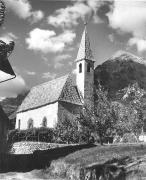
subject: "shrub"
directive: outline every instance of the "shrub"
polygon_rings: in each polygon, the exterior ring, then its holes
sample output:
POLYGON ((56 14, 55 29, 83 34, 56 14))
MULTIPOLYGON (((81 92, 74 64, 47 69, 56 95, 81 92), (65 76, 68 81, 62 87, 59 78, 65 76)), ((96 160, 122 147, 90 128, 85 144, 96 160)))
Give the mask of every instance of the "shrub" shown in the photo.
POLYGON ((19 131, 16 129, 12 130, 9 130, 8 133, 8 143, 13 143, 11 142, 15 141, 16 133, 19 131))
POLYGON ((134 133, 128 133, 124 134, 121 140, 122 143, 134 143, 138 142, 138 140, 136 136, 135 137, 134 133))
POLYGON ((113 142, 114 143, 120 143, 121 141, 121 136, 118 136, 118 135, 114 137, 113 142))
POLYGON ((19 141, 38 141, 47 142, 51 142, 53 141, 54 131, 55 130, 48 128, 42 127, 40 128, 35 128, 24 130, 13 130, 9 131, 8 136, 8 141, 9 143, 13 143, 19 141))

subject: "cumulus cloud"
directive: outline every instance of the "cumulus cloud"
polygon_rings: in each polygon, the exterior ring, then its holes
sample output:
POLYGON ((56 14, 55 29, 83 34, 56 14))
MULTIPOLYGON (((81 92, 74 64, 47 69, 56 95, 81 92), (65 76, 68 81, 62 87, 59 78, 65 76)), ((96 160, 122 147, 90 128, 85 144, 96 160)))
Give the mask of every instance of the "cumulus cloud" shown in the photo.
POLYGON ((131 46, 136 45, 139 52, 141 52, 146 51, 146 39, 141 39, 134 37, 135 38, 131 38, 128 42, 129 45, 131 46))
POLYGON ((0 96, 3 97, 13 97, 18 96, 16 95, 26 90, 27 88, 25 81, 20 75, 17 75, 15 79, 10 80, 6 82, 0 83, 0 96))
POLYGON ((114 0, 114 5, 111 10, 107 15, 109 19, 109 23, 112 28, 117 29, 125 33, 131 33, 133 37, 129 40, 128 44, 131 45, 136 45, 138 50, 141 51, 145 51, 146 49, 146 10, 145 1, 141 1, 125 0, 122 1, 114 0))
POLYGON ((32 12, 32 17, 29 19, 32 20, 32 23, 35 23, 43 19, 44 15, 44 13, 40 10, 32 12))
POLYGON ((65 8, 63 8, 56 10, 53 16, 49 16, 48 19, 48 23, 53 25, 57 27, 59 26, 66 27, 71 27, 73 25, 77 25, 78 23, 78 21, 77 20, 82 17, 86 14, 90 12, 90 8, 86 5, 82 3, 77 3, 72 6, 69 6, 65 8))
POLYGON ((31 21, 33 23, 34 23, 40 20, 44 17, 44 13, 40 10, 34 11, 33 12, 32 7, 29 1, 27 0, 4 0, 5 3, 7 8, 14 12, 20 19, 27 19, 31 21))
POLYGON ((10 32, 4 34, 0 37, 0 41, 1 40, 8 44, 10 41, 14 41, 18 39, 18 38, 14 33, 10 32))
POLYGON ((97 15, 96 13, 102 2, 102 0, 87 0, 83 1, 72 1, 74 2, 73 5, 68 6, 64 8, 57 9, 54 13, 54 14, 49 16, 48 19, 48 24, 50 24, 56 27, 60 27, 64 28, 65 27, 69 28, 73 26, 78 25, 78 21, 81 17, 84 20, 86 17, 87 15, 88 20, 93 17, 94 22, 101 22, 101 21, 97 15))
POLYGON ((56 56, 54 60, 55 64, 54 63, 54 68, 57 69, 61 68, 64 64, 64 62, 63 61, 71 58, 71 55, 67 54, 64 54, 56 56))
POLYGON ((67 30, 62 33, 58 35, 56 35, 55 31, 49 30, 47 30, 36 28, 29 33, 29 37, 27 39, 26 37, 26 42, 28 45, 28 49, 34 50, 36 51, 40 51, 44 53, 53 52, 62 52, 66 46, 67 45, 71 45, 73 41, 76 36, 76 34, 74 32, 67 30))

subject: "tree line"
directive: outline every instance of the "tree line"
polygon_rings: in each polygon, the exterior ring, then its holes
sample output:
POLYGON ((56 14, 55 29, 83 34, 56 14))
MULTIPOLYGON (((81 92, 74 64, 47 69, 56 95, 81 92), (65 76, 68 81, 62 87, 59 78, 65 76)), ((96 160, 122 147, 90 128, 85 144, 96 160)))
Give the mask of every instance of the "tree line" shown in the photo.
POLYGON ((106 90, 99 84, 95 91, 94 96, 94 111, 92 112, 85 106, 83 107, 83 111, 81 111, 79 117, 73 120, 66 116, 63 122, 60 122, 57 128, 59 138, 69 143, 74 142, 82 142, 84 141, 89 143, 93 138, 101 144, 106 141, 110 141, 110 138, 114 138, 116 136, 123 137, 127 133, 132 133, 138 138, 144 126, 144 109, 142 101, 143 95, 143 91, 139 88, 137 83, 128 87, 129 89, 132 86, 137 86, 133 91, 129 93, 128 100, 122 103, 120 102, 112 102, 108 97, 108 91, 106 90))
POLYGON ((144 91, 139 88, 137 84, 131 85, 129 88, 130 90, 131 86, 136 86, 128 95, 127 99, 122 103, 117 101, 115 102, 111 101, 108 97, 108 91, 106 90, 99 84, 95 91, 94 96, 94 111, 91 112, 85 105, 83 108, 83 110, 81 110, 77 117, 73 119, 69 114, 66 114, 62 120, 58 122, 56 129, 42 128, 34 128, 26 130, 21 131, 15 130, 10 131, 9 136, 9 141, 19 141, 24 140, 41 141, 59 143, 92 143, 95 141, 101 144, 111 141, 116 136, 123 137, 127 133, 133 133, 137 137, 139 136, 144 126, 144 113, 143 109, 144 109, 142 101, 144 91))

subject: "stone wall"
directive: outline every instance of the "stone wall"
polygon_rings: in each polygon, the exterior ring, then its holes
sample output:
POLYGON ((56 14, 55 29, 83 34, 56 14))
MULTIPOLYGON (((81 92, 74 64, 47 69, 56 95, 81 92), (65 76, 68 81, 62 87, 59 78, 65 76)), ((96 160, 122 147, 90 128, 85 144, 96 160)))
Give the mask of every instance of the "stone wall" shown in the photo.
POLYGON ((39 142, 23 141, 22 142, 18 142, 14 143, 10 149, 10 153, 13 154, 32 154, 34 151, 39 150, 45 150, 54 148, 67 146, 67 144, 61 144, 51 143, 39 142))
MULTIPOLYGON (((12 172, 12 171, 16 172, 20 171, 22 172, 26 172, 30 171, 34 169, 45 169, 45 168, 50 166, 51 161, 65 156, 76 151, 87 148, 95 147, 95 145, 89 144, 78 145, 72 144, 74 145, 61 145, 64 147, 58 147, 45 150, 37 150, 32 153, 33 154, 0 154, 0 173, 8 172, 12 172)), ((22 150, 26 148, 26 146, 22 146, 22 144, 19 144, 19 145, 22 150)), ((33 146, 32 144, 31 148, 33 146)), ((59 144, 58 146, 60 146, 59 144)), ((20 152, 22 153, 22 151, 20 152)))

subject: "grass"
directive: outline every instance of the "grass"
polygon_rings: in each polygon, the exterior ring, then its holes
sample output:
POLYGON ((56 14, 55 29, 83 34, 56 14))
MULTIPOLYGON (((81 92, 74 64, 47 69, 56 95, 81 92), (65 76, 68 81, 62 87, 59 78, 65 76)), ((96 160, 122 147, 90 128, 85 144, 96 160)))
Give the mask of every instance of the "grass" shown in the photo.
POLYGON ((84 149, 68 155, 62 159, 67 163, 71 164, 75 164, 77 163, 83 165, 83 166, 86 165, 97 162, 99 163, 103 163, 110 160, 114 158, 121 158, 125 156, 129 156, 135 158, 136 158, 139 156, 141 156, 146 155, 146 144, 120 144, 116 145, 111 145, 99 146, 92 148, 88 149, 84 149))
POLYGON ((75 174, 79 173, 79 169, 92 164, 103 164, 107 162, 109 162, 115 159, 116 161, 117 159, 119 164, 125 163, 124 157, 130 157, 127 163, 127 164, 130 163, 131 159, 137 159, 146 155, 146 144, 123 144, 119 145, 111 145, 99 146, 92 148, 80 150, 70 154, 63 158, 61 158, 52 162, 49 169, 50 169, 50 173, 55 175, 55 177, 61 177, 64 175, 65 178, 67 174, 74 171, 75 174))

